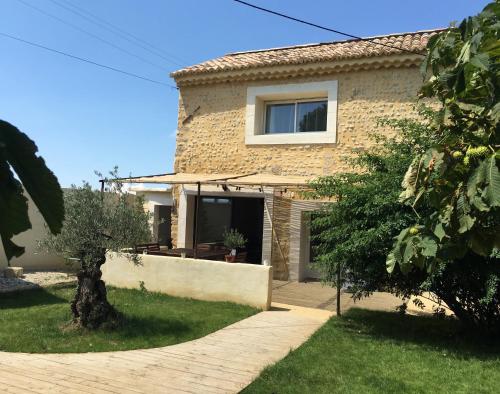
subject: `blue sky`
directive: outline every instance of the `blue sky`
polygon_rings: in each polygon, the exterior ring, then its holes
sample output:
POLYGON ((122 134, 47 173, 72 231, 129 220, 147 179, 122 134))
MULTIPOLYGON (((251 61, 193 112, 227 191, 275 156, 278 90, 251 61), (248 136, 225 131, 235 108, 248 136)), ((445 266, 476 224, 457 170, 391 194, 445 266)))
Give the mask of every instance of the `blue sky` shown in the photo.
MULTIPOLYGON (((122 175, 141 175, 168 172, 173 168, 178 95, 175 89, 132 78, 22 44, 0 36, 0 118, 13 123, 36 141, 41 154, 64 186, 88 180, 97 185, 94 170, 105 172, 117 164, 122 175)), ((167 83, 174 84, 168 75, 170 71, 230 52, 343 39, 343 37, 262 13, 227 0, 21 0, 114 44, 146 60, 142 61, 41 13, 17 0, 0 0, 0 32, 12 35, 98 62, 167 83), (99 27, 56 4, 75 4, 163 50, 163 59, 99 27)), ((463 17, 478 13, 488 1, 473 0, 428 0, 410 1, 394 0, 366 1, 314 0, 306 2, 295 0, 250 0, 255 4, 356 35, 365 36, 446 27, 450 21, 460 21, 463 17)))

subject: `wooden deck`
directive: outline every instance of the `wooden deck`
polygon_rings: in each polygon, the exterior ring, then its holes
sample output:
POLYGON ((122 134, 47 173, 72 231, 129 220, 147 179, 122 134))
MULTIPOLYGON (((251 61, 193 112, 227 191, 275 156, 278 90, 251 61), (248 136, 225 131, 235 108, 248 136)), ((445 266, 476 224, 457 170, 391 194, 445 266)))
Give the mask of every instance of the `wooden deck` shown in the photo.
POLYGON ((105 394, 172 393, 237 393, 255 379, 265 367, 278 361, 300 345, 333 315, 326 311, 274 304, 272 310, 257 314, 197 340, 160 348, 114 352, 69 354, 33 354, 0 352, 0 393, 101 393, 105 394))
MULTIPOLYGON (((325 285, 318 281, 300 282, 293 282, 273 280, 273 286, 272 301, 280 303, 320 309, 331 311, 336 311, 336 289, 325 285)), ((354 302, 349 293, 342 293, 341 298, 341 310, 344 311, 350 308, 355 307, 374 310, 391 311, 395 311, 397 306, 402 305, 402 300, 388 293, 382 292, 376 292, 370 297, 354 302)), ((412 303, 408 303, 408 312, 421 313, 423 312, 417 309, 412 303)), ((433 309, 429 307, 425 309, 429 312, 433 309)))

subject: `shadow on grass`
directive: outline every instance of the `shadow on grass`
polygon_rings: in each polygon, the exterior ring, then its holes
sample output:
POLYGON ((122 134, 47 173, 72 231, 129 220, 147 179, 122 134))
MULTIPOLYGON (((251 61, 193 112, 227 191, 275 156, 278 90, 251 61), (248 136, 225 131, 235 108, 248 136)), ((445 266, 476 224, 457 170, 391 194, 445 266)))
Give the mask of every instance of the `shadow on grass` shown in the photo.
MULTIPOLYGON (((22 290, 0 294, 0 309, 5 309, 24 308, 36 306, 59 304, 64 304, 68 303, 69 299, 63 298, 48 291, 43 288, 35 288, 31 289, 22 290)), ((65 283, 63 284, 51 286, 51 289, 71 290, 75 288, 75 283, 65 283)))
POLYGON ((131 339, 139 337, 155 337, 168 335, 174 337, 182 337, 188 335, 191 331, 196 331, 196 327, 184 323, 180 320, 175 319, 161 318, 153 316, 136 317, 124 315, 120 324, 116 329, 112 330, 123 339, 131 339))
POLYGON ((450 318, 438 318, 434 316, 420 316, 404 315, 394 312, 384 312, 353 308, 345 313, 340 323, 345 329, 358 335, 363 334, 373 338, 413 343, 437 350, 453 353, 463 359, 475 358, 484 359, 495 359, 500 357, 500 338, 486 338, 474 332, 466 332, 457 320, 450 318))

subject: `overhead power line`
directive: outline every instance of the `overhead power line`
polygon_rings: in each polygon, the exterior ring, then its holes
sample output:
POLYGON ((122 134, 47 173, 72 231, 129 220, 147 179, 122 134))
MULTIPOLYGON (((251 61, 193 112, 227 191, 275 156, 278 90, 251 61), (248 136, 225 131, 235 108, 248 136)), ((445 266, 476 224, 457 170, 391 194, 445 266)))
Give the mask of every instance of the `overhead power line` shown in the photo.
POLYGON ((140 60, 145 63, 155 67, 163 71, 166 71, 166 67, 161 66, 146 59, 138 55, 131 52, 126 49, 111 42, 72 23, 68 22, 61 18, 31 4, 23 0, 17 0, 17 1, 34 10, 42 14, 74 29, 83 33, 116 49, 128 55, 136 58, 140 60))
POLYGON ((76 15, 101 28, 110 32, 135 45, 167 61, 180 67, 185 67, 186 62, 184 60, 157 47, 143 39, 134 35, 102 18, 79 6, 67 1, 62 2, 55 0, 49 0, 54 4, 76 15))
POLYGON ((233 0, 233 1, 252 8, 271 14, 291 20, 300 23, 334 33, 348 37, 354 39, 366 41, 368 43, 375 45, 383 46, 418 55, 425 56, 424 54, 406 49, 397 47, 392 45, 378 42, 371 41, 367 41, 365 38, 347 33, 320 25, 300 19, 278 12, 262 7, 240 0, 233 0))
POLYGON ((0 36, 1 36, 24 43, 31 46, 39 48, 83 62, 90 64, 119 73, 142 80, 161 85, 169 87, 173 89, 178 89, 174 86, 157 80, 152 79, 136 74, 123 70, 110 66, 105 65, 94 61, 61 51, 55 49, 14 36, 6 33, 0 32, 0 36))

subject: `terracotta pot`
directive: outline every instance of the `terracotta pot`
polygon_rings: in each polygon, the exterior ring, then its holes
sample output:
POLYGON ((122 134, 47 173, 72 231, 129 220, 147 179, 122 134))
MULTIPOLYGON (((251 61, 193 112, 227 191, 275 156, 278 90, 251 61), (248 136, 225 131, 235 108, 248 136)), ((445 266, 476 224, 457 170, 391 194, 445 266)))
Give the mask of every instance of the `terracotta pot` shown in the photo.
POLYGON ((234 263, 236 258, 236 256, 234 255, 228 254, 230 255, 225 255, 225 261, 229 263, 234 263))

